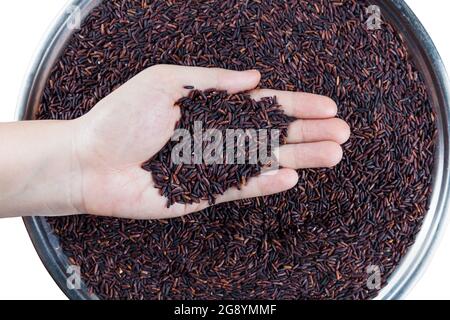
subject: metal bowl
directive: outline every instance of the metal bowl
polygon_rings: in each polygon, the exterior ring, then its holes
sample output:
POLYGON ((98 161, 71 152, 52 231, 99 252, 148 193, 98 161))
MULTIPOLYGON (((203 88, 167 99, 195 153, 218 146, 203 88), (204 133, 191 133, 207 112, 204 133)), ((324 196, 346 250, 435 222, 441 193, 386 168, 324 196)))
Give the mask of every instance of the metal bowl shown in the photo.
MULTIPOLYGON (((404 297, 406 293, 418 279, 429 261, 438 241, 442 234, 448 214, 450 169, 449 148, 450 121, 449 116, 450 98, 449 81, 442 61, 428 34, 410 8, 401 0, 377 0, 373 3, 380 7, 384 19, 392 23, 404 38, 410 52, 414 53, 414 57, 417 67, 424 77, 428 88, 431 101, 437 115, 438 143, 435 155, 436 159, 433 175, 433 189, 430 207, 416 240, 398 267, 388 280, 388 284, 379 293, 376 299, 398 299, 404 297)), ((62 52, 73 31, 67 25, 72 22, 73 17, 69 13, 71 8, 77 8, 76 12, 83 20, 102 0, 72 0, 67 5, 54 23, 35 56, 21 93, 16 116, 17 120, 33 119, 39 104, 46 81, 55 62, 62 52)), ((32 241, 42 261, 53 278, 66 295, 72 299, 96 299, 97 297, 89 294, 83 283, 80 290, 70 290, 66 284, 67 280, 66 272, 69 263, 45 218, 39 217, 31 217, 23 219, 32 241)))

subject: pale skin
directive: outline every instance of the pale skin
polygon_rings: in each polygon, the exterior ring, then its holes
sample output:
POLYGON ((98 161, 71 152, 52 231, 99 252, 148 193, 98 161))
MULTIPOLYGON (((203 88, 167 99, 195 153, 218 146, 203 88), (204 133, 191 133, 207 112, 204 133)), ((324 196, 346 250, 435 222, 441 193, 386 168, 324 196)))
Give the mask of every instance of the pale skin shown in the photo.
POLYGON ((252 178, 240 189, 231 189, 217 199, 217 203, 278 193, 292 188, 299 181, 295 169, 333 167, 341 161, 343 152, 341 146, 350 136, 349 126, 342 120, 336 118, 337 106, 332 100, 326 97, 304 93, 257 89, 261 76, 257 70, 239 72, 221 69, 213 69, 164 65, 158 65, 143 71, 97 104, 91 111, 79 119, 67 121, 26 121, 0 124, 0 217, 73 215, 87 213, 95 215, 137 219, 161 219, 177 217, 201 210, 208 206, 207 201, 190 205, 176 204, 167 209, 167 201, 153 185, 151 174, 141 168, 142 164, 158 152, 171 138, 176 123, 180 116, 180 110, 174 103, 189 92, 184 86, 191 85, 200 90, 215 88, 233 93, 249 91, 256 100, 268 96, 276 96, 285 113, 296 118, 288 129, 288 144, 280 147, 279 161, 282 168, 270 174, 252 178))

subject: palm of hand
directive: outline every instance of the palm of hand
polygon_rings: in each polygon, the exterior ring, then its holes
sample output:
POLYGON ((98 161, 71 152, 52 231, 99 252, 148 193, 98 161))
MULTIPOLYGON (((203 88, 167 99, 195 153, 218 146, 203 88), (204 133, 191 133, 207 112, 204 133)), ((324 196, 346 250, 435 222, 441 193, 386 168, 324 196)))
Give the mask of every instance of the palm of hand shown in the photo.
POLYGON ((179 109, 174 106, 175 96, 168 94, 164 86, 168 85, 165 80, 157 79, 151 74, 143 72, 102 100, 84 119, 88 124, 86 128, 84 157, 89 161, 89 174, 84 174, 83 189, 83 196, 87 212, 94 213, 107 212, 114 216, 124 215, 139 218, 142 209, 161 211, 164 205, 164 201, 152 184, 151 174, 141 169, 141 165, 159 151, 169 140, 173 133, 175 125, 180 115, 179 109), (154 206, 148 206, 148 198, 154 199, 154 206))

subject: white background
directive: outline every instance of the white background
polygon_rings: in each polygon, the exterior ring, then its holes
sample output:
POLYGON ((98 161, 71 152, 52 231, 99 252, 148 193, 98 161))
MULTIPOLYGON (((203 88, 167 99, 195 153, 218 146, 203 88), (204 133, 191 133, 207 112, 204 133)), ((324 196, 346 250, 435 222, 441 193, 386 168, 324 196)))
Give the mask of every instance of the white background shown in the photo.
MULTIPOLYGON (((14 121, 15 109, 22 82, 34 52, 52 20, 58 15, 66 0, 22 0, 20 1, 1 1, 0 14, 0 122, 14 121)), ((5 219, 0 221, 0 299, 67 299, 54 282, 40 261, 29 239, 21 219, 5 219)), ((431 262, 422 277, 408 294, 407 299, 450 299, 450 292, 448 288, 450 281, 448 274, 450 267, 450 228, 445 234, 437 249, 431 262)), ((450 8, 450 2, 446 0, 407 0, 407 2, 422 22, 432 37, 447 67, 450 71, 450 43, 448 33, 450 23, 447 16, 450 8)))

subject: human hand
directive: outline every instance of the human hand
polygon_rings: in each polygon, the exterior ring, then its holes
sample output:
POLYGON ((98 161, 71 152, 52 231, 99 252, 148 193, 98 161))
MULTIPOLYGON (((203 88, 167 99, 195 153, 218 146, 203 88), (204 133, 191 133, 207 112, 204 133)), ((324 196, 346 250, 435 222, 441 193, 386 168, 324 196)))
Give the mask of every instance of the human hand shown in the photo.
POLYGON ((98 215, 142 219, 165 218, 180 216, 204 209, 209 205, 206 201, 196 204, 175 204, 168 208, 166 206, 167 201, 153 185, 151 174, 142 169, 142 164, 157 153, 170 140, 181 112, 173 103, 190 92, 183 87, 191 85, 200 90, 214 88, 232 93, 252 90, 251 95, 256 99, 267 96, 276 96, 285 113, 299 119, 290 125, 288 133, 288 144, 280 147, 279 158, 281 169, 270 175, 263 175, 250 179, 248 183, 239 190, 235 188, 229 190, 217 198, 217 203, 272 194, 284 191, 296 185, 299 177, 294 169, 324 167, 331 167, 337 164, 342 158, 341 144, 349 138, 350 131, 348 125, 342 120, 335 118, 337 111, 336 105, 331 99, 317 95, 260 89, 254 90, 260 82, 260 75, 257 70, 241 72, 216 69, 162 65, 158 65, 143 71, 118 89, 102 100, 86 115, 74 121, 74 149, 73 156, 80 169, 79 178, 72 184, 74 205, 80 211, 98 215))

